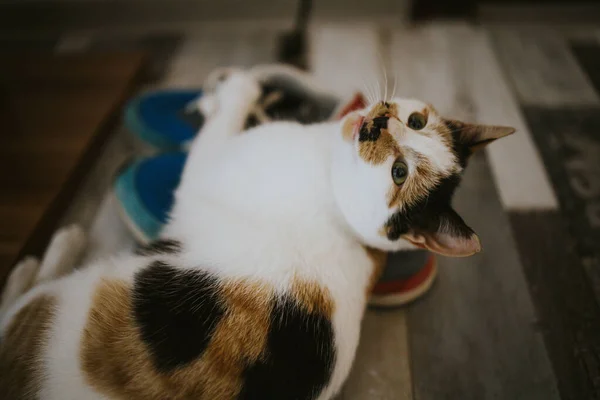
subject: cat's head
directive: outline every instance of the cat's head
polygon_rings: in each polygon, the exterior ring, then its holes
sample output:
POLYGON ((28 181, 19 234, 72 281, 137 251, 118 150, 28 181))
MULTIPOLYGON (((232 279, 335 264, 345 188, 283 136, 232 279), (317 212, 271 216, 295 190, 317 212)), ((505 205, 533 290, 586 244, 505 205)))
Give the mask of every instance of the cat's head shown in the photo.
POLYGON ((470 156, 477 150, 497 139, 514 133, 514 128, 471 124, 441 117, 431 106, 416 100, 396 99, 388 102, 381 102, 348 115, 342 120, 339 145, 334 149, 333 183, 336 199, 348 223, 367 245, 385 250, 396 250, 407 247, 406 242, 447 256, 466 256, 476 253, 481 249, 478 237, 451 206, 451 199, 470 156))

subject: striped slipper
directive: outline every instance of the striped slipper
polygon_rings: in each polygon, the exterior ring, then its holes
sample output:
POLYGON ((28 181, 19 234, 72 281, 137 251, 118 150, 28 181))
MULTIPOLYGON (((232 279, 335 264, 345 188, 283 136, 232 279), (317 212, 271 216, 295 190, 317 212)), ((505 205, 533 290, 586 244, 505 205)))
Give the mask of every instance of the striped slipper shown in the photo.
MULTIPOLYGON (((174 89, 152 91, 139 95, 128 102, 125 108, 124 121, 126 128, 139 139, 158 150, 169 151, 185 151, 191 141, 200 130, 205 119, 205 115, 200 109, 201 97, 210 98, 219 82, 235 68, 219 68, 210 74, 203 90, 199 89, 180 90, 174 89)), ((311 123, 324 121, 340 114, 339 105, 343 103, 340 98, 322 90, 307 73, 285 65, 268 64, 254 67, 248 70, 260 84, 262 91, 261 97, 247 121, 247 127, 275 120, 289 120, 304 123, 311 123)))
POLYGON ((119 206, 119 214, 137 241, 142 244, 146 244, 157 238, 162 228, 168 220, 168 215, 174 200, 174 194, 180 180, 187 154, 180 152, 173 152, 135 161, 124 167, 115 179, 113 191, 119 206))
POLYGON ((159 150, 170 151, 175 151, 183 149, 187 143, 193 139, 203 124, 204 118, 197 107, 190 107, 202 94, 202 90, 162 90, 153 92, 145 93, 129 101, 125 108, 124 121, 126 128, 140 140, 159 150))
POLYGON ((368 304, 372 307, 377 308, 385 308, 402 306, 408 304, 424 295, 431 287, 434 282, 437 275, 437 261, 435 256, 428 251, 416 250, 389 254, 387 263, 382 276, 374 288, 368 304))

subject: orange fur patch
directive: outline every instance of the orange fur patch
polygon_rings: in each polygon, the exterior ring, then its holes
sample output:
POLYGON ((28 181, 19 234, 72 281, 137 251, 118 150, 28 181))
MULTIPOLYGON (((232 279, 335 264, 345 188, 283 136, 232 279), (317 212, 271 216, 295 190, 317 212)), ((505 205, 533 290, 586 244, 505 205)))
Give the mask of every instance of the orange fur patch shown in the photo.
MULTIPOLYGON (((389 156, 393 156, 397 157, 400 153, 399 147, 395 139, 387 129, 381 129, 380 135, 378 139, 374 141, 364 141, 359 143, 359 154, 362 159, 372 164, 377 165, 383 163, 389 156)), ((398 112, 396 103, 387 103, 381 102, 374 105, 366 116, 367 123, 366 130, 371 131, 373 124, 373 119, 378 117, 387 116, 393 118, 398 118, 398 112)))
POLYGON ((117 280, 103 280, 97 286, 82 337, 80 358, 82 370, 88 383, 103 394, 120 399, 137 399, 184 398, 183 393, 177 393, 181 388, 174 387, 168 391, 164 388, 163 379, 153 368, 149 353, 140 339, 139 333, 134 325, 131 303, 131 290, 126 282, 117 280))
POLYGON ((335 305, 328 289, 322 287, 315 282, 307 281, 296 278, 292 284, 292 294, 306 310, 308 313, 319 313, 329 318, 330 320, 335 310, 335 305))
POLYGON ((56 299, 48 295, 42 295, 33 299, 16 314, 4 334, 0 343, 0 392, 5 399, 26 399, 37 398, 43 376, 42 361, 56 307, 56 299))
POLYGON ((398 118, 398 113, 397 104, 393 103, 389 103, 379 102, 372 107, 367 116, 367 119, 371 119, 382 116, 388 116, 398 118))
POLYGON ((218 399, 235 399, 241 390, 242 382, 242 373, 246 365, 260 358, 264 351, 268 335, 272 294, 270 290, 260 285, 244 282, 226 283, 220 288, 226 311, 213 333, 208 347, 198 359, 169 373, 161 373, 154 368, 149 351, 141 339, 132 314, 131 289, 126 282, 115 280, 104 280, 97 288, 81 342, 81 364, 88 383, 104 394, 121 399, 218 399))
POLYGON ((223 289, 224 299, 227 309, 226 313, 218 324, 213 334, 211 342, 200 361, 195 365, 201 373, 189 378, 203 379, 206 389, 203 399, 232 399, 236 398, 243 384, 242 377, 245 366, 259 360, 264 353, 267 342, 269 329, 272 293, 268 288, 257 284, 248 284, 244 282, 237 282, 224 285, 223 289))
POLYGON ((388 157, 392 156, 396 157, 400 155, 400 150, 396 141, 390 133, 386 129, 382 129, 378 139, 374 141, 364 141, 359 143, 359 156, 365 161, 375 165, 378 165, 384 162, 388 157))
POLYGON ((412 170, 403 185, 399 186, 393 185, 388 192, 387 197, 389 207, 394 208, 404 204, 414 204, 427 195, 430 190, 438 183, 442 176, 439 172, 436 171, 430 161, 425 157, 417 153, 411 151, 412 156, 415 161, 416 168, 412 170))

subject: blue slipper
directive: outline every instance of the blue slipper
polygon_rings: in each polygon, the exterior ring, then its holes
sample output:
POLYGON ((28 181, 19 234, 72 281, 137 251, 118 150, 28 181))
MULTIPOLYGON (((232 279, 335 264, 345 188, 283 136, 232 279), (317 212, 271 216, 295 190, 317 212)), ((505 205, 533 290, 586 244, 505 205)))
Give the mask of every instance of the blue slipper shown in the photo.
MULTIPOLYGON (((195 103, 203 94, 202 90, 196 89, 189 90, 171 89, 145 93, 133 99, 126 105, 124 121, 127 128, 140 139, 158 149, 164 151, 185 150, 187 145, 200 130, 204 121, 204 117, 195 103)), ((293 68, 275 64, 255 67, 252 72, 262 88, 262 95, 257 105, 263 106, 264 114, 271 120, 291 120, 303 123, 312 123, 326 120, 335 115, 343 99, 326 92, 306 74, 293 68), (272 102, 266 99, 277 99, 272 102)), ((245 128, 249 128, 259 123, 255 115, 250 115, 245 128)), ((221 69, 214 72, 214 77, 225 72, 221 69)))
POLYGON ((122 170, 117 177, 114 187, 114 192, 121 210, 121 217, 139 242, 145 244, 157 238, 161 229, 167 221, 174 199, 174 193, 179 183, 187 155, 181 152, 174 152, 158 155, 153 157, 135 161, 122 170))
POLYGON ((133 99, 126 105, 124 119, 125 126, 141 140, 148 143, 157 149, 168 151, 174 151, 183 149, 186 143, 194 137, 201 127, 204 121, 204 117, 196 107, 188 107, 189 104, 201 96, 202 90, 161 90, 143 94, 133 99))

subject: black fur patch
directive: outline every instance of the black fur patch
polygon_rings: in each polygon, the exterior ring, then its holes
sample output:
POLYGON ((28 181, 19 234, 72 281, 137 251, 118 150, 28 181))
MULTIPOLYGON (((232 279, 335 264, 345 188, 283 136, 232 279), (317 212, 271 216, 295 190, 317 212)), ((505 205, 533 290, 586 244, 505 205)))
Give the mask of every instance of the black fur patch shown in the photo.
POLYGON ((458 122, 450 120, 445 120, 446 127, 450 130, 453 142, 453 151, 457 157, 460 165, 463 169, 467 166, 468 160, 472 154, 472 152, 469 146, 461 141, 461 133, 462 125, 459 125, 458 122))
POLYGON ((165 372, 184 365, 198 358, 205 350, 217 324, 223 316, 224 310, 219 300, 218 285, 217 279, 210 275, 201 271, 182 271, 160 261, 156 261, 135 275, 133 297, 133 309, 134 317, 140 331, 142 340, 149 346, 157 370, 165 372))
POLYGON ((334 332, 331 321, 321 314, 305 312, 292 298, 286 297, 277 302, 273 309, 271 316, 271 323, 265 355, 261 360, 247 368, 244 374, 244 385, 238 399, 278 399, 301 400, 316 398, 330 380, 335 360, 334 332))
MULTIPOLYGON (((455 190, 459 185, 461 178, 457 173, 442 180, 423 200, 392 215, 386 223, 387 233, 388 240, 398 240, 400 236, 412 229, 433 232, 437 231, 443 222, 450 229, 462 230, 464 223, 456 213, 451 209, 451 200, 455 190), (462 222, 454 228, 454 223, 462 222)), ((460 232, 465 236, 473 231, 465 225, 469 232, 460 232)))
POLYGON ((383 116, 373 118, 372 122, 372 126, 368 130, 368 123, 364 123, 361 127, 359 131, 359 141, 375 141, 379 138, 381 133, 381 129, 387 129, 389 117, 383 116))
POLYGON ((180 242, 172 239, 160 239, 152 242, 144 246, 142 246, 136 249, 135 254, 145 256, 165 254, 175 254, 180 252, 182 246, 180 242))

